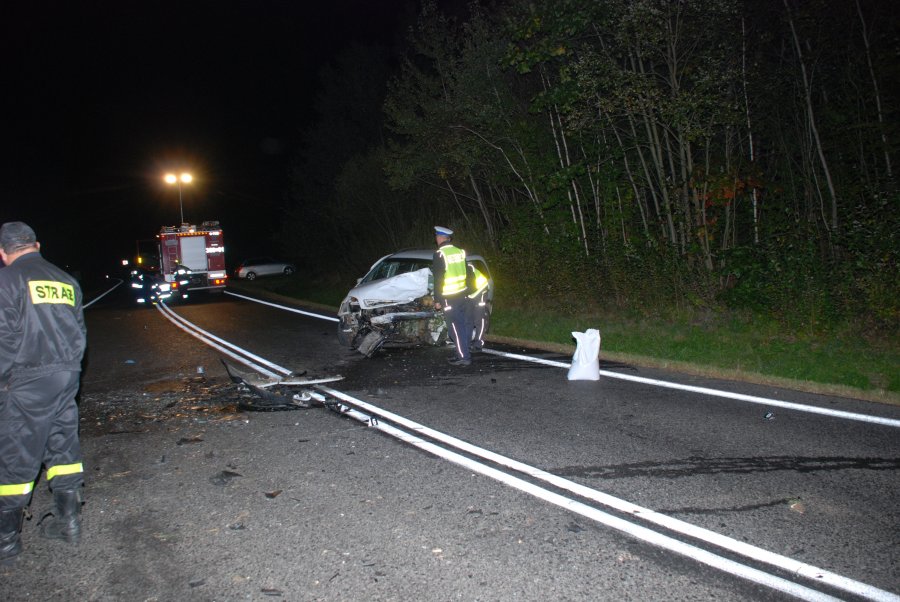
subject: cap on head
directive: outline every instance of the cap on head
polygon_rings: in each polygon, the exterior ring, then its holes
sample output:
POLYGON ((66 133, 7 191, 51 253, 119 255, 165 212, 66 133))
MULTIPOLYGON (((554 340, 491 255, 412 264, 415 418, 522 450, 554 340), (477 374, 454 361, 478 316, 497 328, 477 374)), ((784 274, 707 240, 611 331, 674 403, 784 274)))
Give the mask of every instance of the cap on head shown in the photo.
POLYGON ((435 232, 435 236, 439 236, 452 237, 454 231, 446 227, 440 226, 435 226, 434 228, 435 232))
POLYGON ((16 222, 5 222, 0 229, 0 248, 7 253, 12 253, 22 248, 36 244, 36 235, 32 228, 23 222, 18 221, 16 222))

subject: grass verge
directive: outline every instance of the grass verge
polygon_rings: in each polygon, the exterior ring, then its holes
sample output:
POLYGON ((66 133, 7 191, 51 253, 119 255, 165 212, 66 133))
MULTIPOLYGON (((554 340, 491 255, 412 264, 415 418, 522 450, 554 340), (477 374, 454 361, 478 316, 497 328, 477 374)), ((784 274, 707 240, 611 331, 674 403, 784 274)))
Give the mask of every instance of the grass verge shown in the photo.
POLYGON ((602 335, 601 356, 646 365, 676 369, 690 373, 789 387, 802 390, 863 398, 900 405, 900 347, 890 340, 860 337, 848 329, 822 333, 787 332, 779 322, 764 316, 731 314, 715 316, 682 315, 650 318, 630 316, 608 311, 587 312, 575 315, 549 310, 534 311, 527 308, 497 308, 492 317, 492 334, 513 338, 546 342, 574 350, 571 332, 597 328, 602 335))

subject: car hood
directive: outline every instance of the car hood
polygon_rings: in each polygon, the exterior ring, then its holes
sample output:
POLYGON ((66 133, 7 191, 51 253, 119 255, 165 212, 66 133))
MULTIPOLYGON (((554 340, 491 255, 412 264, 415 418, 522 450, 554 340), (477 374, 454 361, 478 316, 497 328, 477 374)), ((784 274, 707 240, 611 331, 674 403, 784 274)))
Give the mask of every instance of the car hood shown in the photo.
POLYGON ((362 309, 368 309, 406 303, 429 294, 429 281, 431 274, 430 268, 424 268, 419 270, 363 284, 356 287, 349 292, 348 297, 355 297, 362 309))

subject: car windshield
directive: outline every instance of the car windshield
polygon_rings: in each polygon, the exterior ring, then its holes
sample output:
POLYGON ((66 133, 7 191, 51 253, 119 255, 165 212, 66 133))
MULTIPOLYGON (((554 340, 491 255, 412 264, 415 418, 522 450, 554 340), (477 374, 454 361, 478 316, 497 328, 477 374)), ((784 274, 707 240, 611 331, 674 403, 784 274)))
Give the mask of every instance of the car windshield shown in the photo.
POLYGON ((375 281, 426 268, 430 268, 432 264, 431 260, 426 259, 394 258, 389 258, 381 262, 362 279, 360 283, 365 283, 375 281))

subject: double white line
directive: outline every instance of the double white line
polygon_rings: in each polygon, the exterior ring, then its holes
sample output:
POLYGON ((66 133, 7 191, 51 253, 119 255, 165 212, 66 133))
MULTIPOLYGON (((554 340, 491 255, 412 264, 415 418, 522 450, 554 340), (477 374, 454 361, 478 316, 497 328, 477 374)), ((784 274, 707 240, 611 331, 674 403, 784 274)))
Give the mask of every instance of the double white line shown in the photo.
POLYGON ((229 357, 269 378, 280 379, 292 374, 291 370, 280 366, 214 335, 187 320, 176 313, 164 303, 158 303, 156 307, 162 315, 179 328, 229 357))
POLYGON ((602 505, 761 563, 769 565, 793 575, 871 600, 898 602, 900 596, 817 567, 791 559, 633 504, 482 448, 435 430, 326 386, 318 385, 316 389, 343 402, 342 411, 351 417, 425 451, 546 501, 649 543, 693 559, 707 565, 764 586, 810 601, 839 600, 835 597, 734 561, 602 511, 573 499, 556 493, 423 439, 419 435, 551 485, 602 505), (405 431, 381 420, 401 426, 416 434, 405 431))

